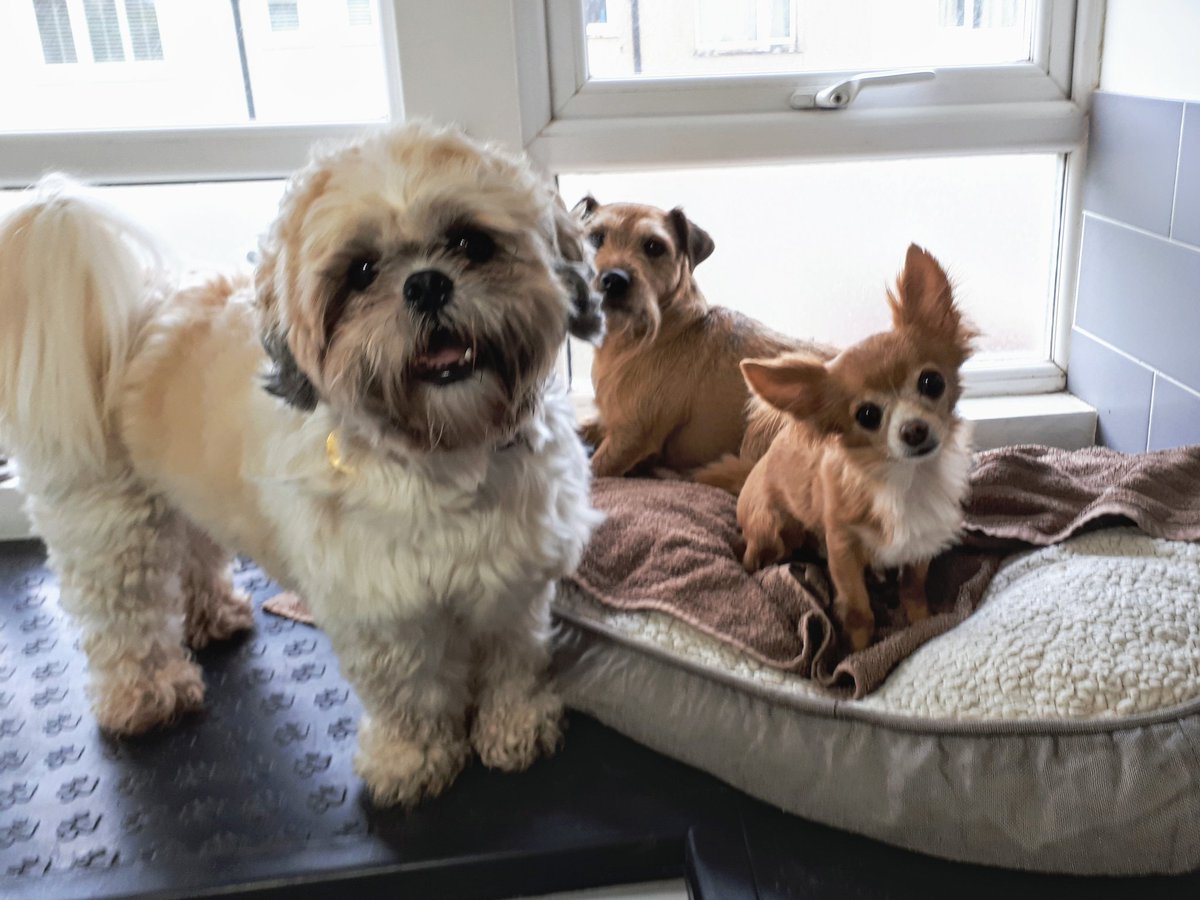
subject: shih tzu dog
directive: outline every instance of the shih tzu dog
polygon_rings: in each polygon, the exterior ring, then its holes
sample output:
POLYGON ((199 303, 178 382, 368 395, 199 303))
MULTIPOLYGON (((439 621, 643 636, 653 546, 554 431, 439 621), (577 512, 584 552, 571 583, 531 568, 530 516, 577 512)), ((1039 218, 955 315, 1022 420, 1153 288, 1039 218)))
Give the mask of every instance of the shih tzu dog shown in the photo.
POLYGON ((150 236, 60 178, 46 178, 31 201, 0 225, 0 439, 18 457, 29 509, 61 580, 62 603, 81 626, 99 725, 121 735, 143 732, 202 705, 205 684, 189 650, 252 626, 251 608, 231 587, 226 565, 233 549, 251 554, 274 579, 305 597, 365 707, 355 765, 377 802, 409 805, 446 787, 474 750, 489 767, 519 771, 559 741, 560 702, 546 682, 548 606, 556 581, 575 567, 598 516, 589 505, 588 464, 554 366, 567 332, 595 339, 601 326, 586 243, 553 190, 521 159, 452 131, 416 123, 320 153, 290 180, 252 280, 219 277, 191 285, 176 284, 150 236))

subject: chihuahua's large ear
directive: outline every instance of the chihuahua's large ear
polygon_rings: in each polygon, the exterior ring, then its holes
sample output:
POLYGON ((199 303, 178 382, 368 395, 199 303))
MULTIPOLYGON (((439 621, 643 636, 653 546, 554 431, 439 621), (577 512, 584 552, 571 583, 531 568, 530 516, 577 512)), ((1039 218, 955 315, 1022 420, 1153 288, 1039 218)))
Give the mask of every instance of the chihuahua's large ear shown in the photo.
POLYGON ((685 248, 690 265, 693 269, 712 254, 715 248, 715 243, 707 232, 688 219, 680 207, 676 207, 669 212, 670 219, 679 241, 680 246, 685 248))
POLYGON ((817 358, 801 354, 791 354, 772 359, 746 359, 739 364, 746 383, 757 396, 773 407, 801 419, 807 419, 823 415, 834 406, 830 374, 823 362, 817 358))
POLYGON ((571 215, 580 221, 586 221, 593 216, 600 205, 596 199, 589 193, 579 201, 571 210, 571 215))
MULTIPOLYGON (((554 205, 555 243, 557 252, 556 271, 560 279, 569 291, 571 306, 568 322, 568 331, 572 336, 598 345, 603 338, 605 321, 601 310, 602 296, 593 287, 595 276, 592 246, 586 241, 581 225, 583 220, 574 211, 568 212, 560 197, 555 194, 554 205)), ((587 201, 596 202, 589 195, 581 204, 587 201)))
POLYGON ((934 339, 946 346, 957 347, 963 351, 964 360, 976 332, 963 319, 954 301, 952 288, 944 269, 928 251, 912 243, 907 251, 904 269, 899 276, 895 292, 888 294, 896 330, 909 329, 934 339))

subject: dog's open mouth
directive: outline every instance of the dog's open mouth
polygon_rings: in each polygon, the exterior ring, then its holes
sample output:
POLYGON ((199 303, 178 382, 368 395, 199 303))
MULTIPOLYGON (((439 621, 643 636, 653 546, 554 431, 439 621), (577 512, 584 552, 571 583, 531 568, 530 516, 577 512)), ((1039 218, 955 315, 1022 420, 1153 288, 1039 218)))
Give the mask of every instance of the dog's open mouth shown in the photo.
POLYGON ((439 327, 432 331, 423 350, 416 355, 411 365, 413 376, 418 380, 439 386, 453 384, 468 378, 484 363, 484 355, 475 341, 448 329, 439 327))
POLYGON ((932 440, 916 448, 911 449, 908 453, 909 458, 922 458, 928 456, 938 449, 939 444, 936 440, 932 440))

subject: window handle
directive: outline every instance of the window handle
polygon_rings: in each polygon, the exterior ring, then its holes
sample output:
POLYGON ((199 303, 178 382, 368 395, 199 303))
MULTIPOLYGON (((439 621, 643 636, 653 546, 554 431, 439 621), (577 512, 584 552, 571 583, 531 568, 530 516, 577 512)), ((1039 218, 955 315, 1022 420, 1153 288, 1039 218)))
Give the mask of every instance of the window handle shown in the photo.
POLYGON ((814 94, 798 88, 789 98, 789 105, 794 109, 842 109, 848 107, 863 88, 929 80, 935 78, 935 71, 927 69, 913 69, 909 70, 894 70, 872 73, 862 73, 843 80, 822 89, 814 94))

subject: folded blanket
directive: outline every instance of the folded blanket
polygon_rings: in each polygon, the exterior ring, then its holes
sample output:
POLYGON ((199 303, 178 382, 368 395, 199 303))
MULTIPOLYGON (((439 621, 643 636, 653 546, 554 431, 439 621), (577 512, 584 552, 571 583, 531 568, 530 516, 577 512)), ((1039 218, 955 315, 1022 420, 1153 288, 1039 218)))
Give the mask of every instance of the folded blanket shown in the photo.
POLYGON ((740 565, 741 541, 736 522, 736 500, 719 490, 689 483, 627 479, 600 479, 593 485, 593 500, 608 516, 596 532, 573 583, 602 605, 621 610, 655 610, 672 615, 768 665, 812 678, 829 687, 859 698, 877 687, 898 663, 927 641, 958 624, 977 607, 1006 552, 1062 541, 1084 529, 1131 522, 1154 537, 1200 541, 1200 447, 1127 456, 1101 447, 1069 452, 1025 445, 978 453, 965 518, 963 546, 938 557, 930 568, 929 591, 932 617, 909 627, 899 609, 893 579, 870 585, 878 626, 877 641, 867 649, 842 657, 828 611, 832 594, 827 572, 820 560, 800 560, 747 575, 740 565))

